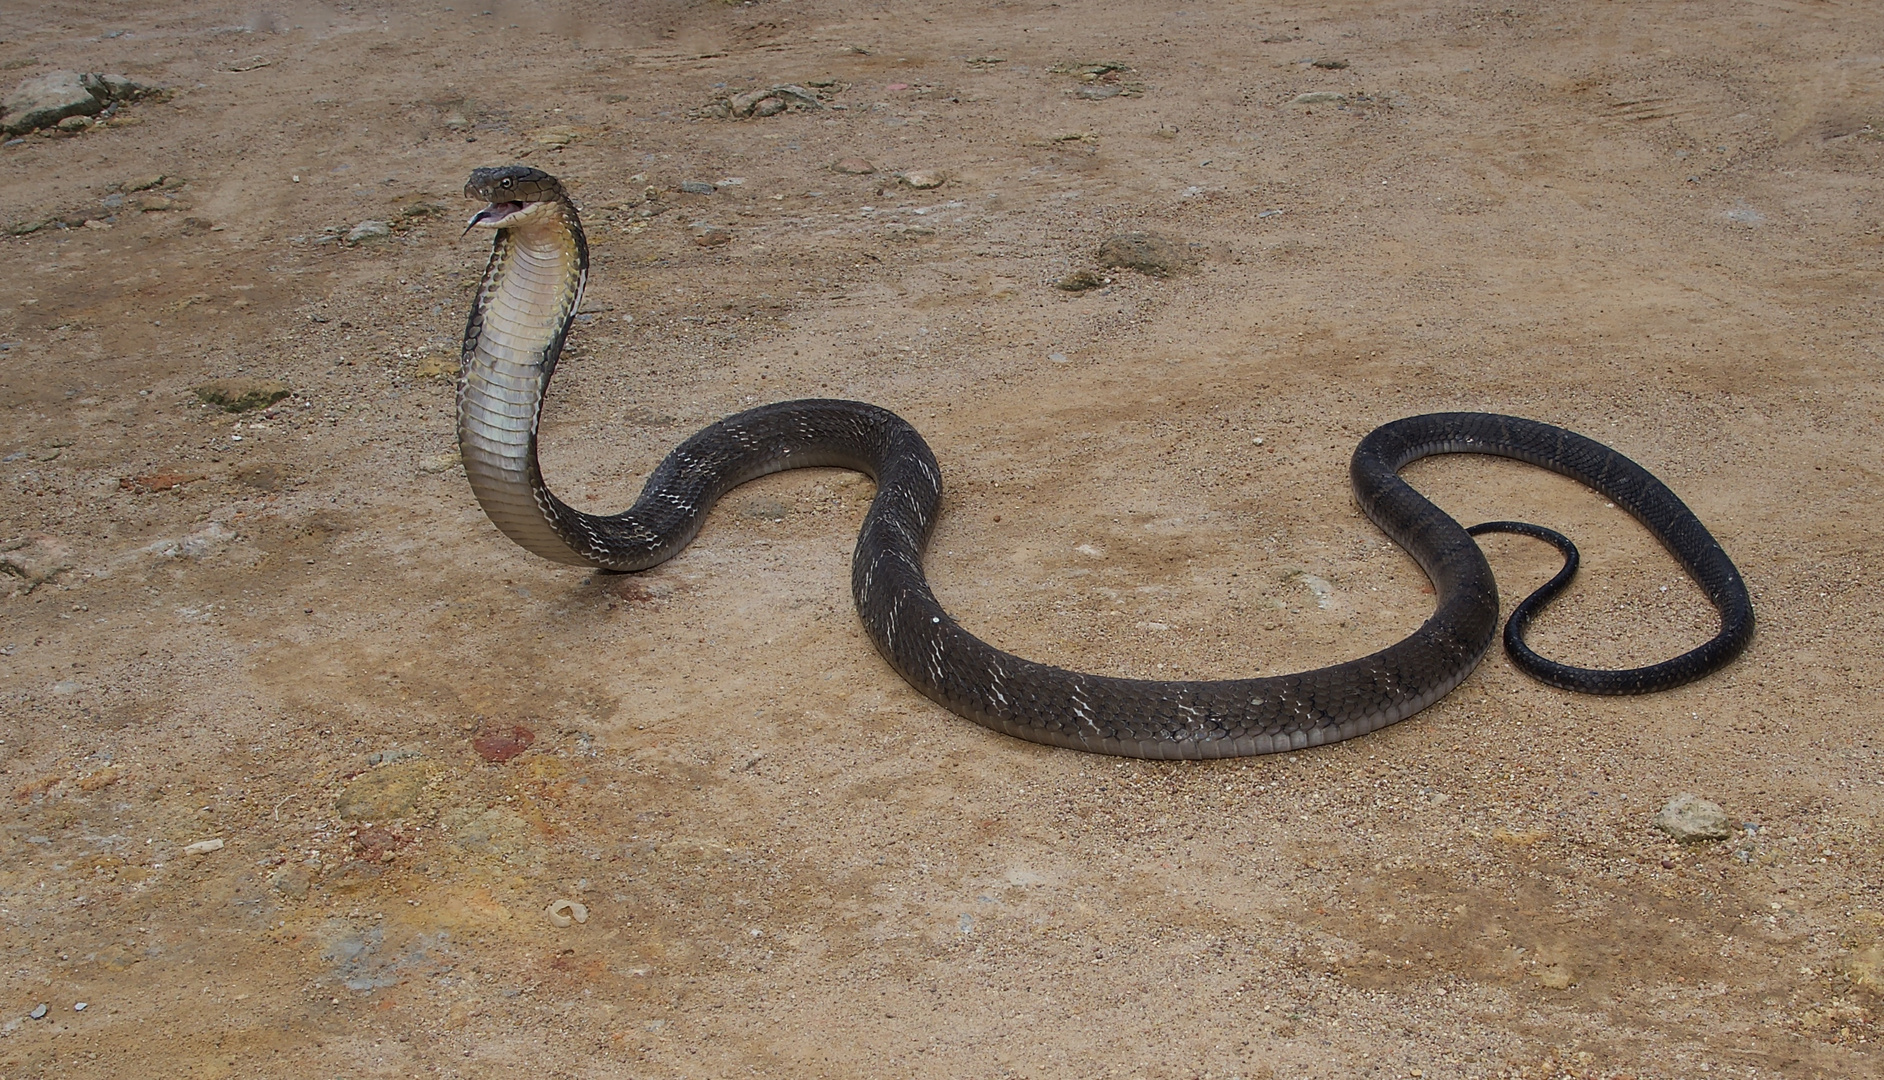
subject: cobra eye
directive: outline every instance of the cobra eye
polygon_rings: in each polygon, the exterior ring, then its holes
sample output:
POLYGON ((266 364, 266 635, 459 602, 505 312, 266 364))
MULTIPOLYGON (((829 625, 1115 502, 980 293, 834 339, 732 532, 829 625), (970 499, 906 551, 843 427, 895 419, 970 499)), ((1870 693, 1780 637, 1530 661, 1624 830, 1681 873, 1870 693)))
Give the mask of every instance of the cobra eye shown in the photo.
POLYGON ((507 177, 502 180, 501 185, 503 188, 508 189, 512 188, 514 182, 512 178, 507 177))

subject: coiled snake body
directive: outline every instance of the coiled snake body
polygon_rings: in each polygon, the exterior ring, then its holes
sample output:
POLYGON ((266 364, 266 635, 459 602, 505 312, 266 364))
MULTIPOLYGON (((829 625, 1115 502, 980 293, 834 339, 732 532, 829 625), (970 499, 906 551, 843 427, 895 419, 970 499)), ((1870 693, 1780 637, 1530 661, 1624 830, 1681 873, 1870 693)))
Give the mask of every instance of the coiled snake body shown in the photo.
POLYGON ((917 690, 965 718, 1023 739, 1095 752, 1156 758, 1213 758, 1293 750, 1351 738, 1408 717, 1447 694, 1470 673, 1495 637, 1499 602, 1491 569, 1469 532, 1397 477, 1398 469, 1426 455, 1461 452, 1513 457, 1565 474, 1597 490, 1642 521, 1694 577, 1721 615, 1721 631, 1709 642, 1668 662, 1626 671, 1593 671, 1552 664, 1522 647, 1522 626, 1572 569, 1522 605, 1507 628, 1507 643, 1521 666, 1555 685, 1596 693, 1640 693, 1701 678, 1734 658, 1752 637, 1753 617, 1746 584, 1712 535, 1667 487, 1629 459, 1583 436, 1543 423, 1482 413, 1429 414, 1392 422, 1367 435, 1353 454, 1350 479, 1363 512, 1419 563, 1436 590, 1435 614, 1407 638, 1368 656, 1296 674, 1215 681, 1152 681, 1097 676, 1036 663, 991 647, 958 625, 937 602, 925 579, 921 558, 941 501, 940 471, 932 453, 914 428, 889 411, 859 402, 808 399, 763 406, 721 420, 683 442, 655 470, 633 508, 608 517, 580 513, 559 500, 542 481, 535 438, 544 396, 586 282, 587 246, 575 208, 557 180, 538 170, 515 166, 473 172, 465 194, 489 203, 470 223, 496 229, 492 256, 467 325, 457 397, 461 457, 476 496, 497 527, 527 550, 560 562, 631 572, 654 566, 686 547, 717 498, 748 479, 789 468, 833 465, 872 475, 879 488, 856 541, 851 584, 862 623, 884 658, 917 690))

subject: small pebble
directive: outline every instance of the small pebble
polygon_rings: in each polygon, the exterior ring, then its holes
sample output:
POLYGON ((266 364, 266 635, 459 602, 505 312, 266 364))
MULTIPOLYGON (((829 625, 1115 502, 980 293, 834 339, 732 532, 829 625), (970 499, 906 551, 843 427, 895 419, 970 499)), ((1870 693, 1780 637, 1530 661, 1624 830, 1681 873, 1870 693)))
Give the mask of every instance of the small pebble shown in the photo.
POLYGON ((280 380, 250 377, 233 377, 211 380, 192 389, 198 398, 206 403, 216 405, 231 413, 243 412, 271 405, 290 395, 293 391, 280 380))
POLYGON ((29 1014, 30 1018, 35 1020, 42 1019, 48 1014, 48 1006, 42 1003, 36 1006, 29 1014))
POLYGON ((88 1008, 89 1003, 84 1001, 75 1002, 74 1009, 76 1011, 83 1011, 88 1008))
POLYGON ((346 235, 346 242, 350 244, 358 244, 390 237, 392 232, 390 225, 386 221, 366 220, 355 225, 346 235))
POLYGON ((697 222, 688 228, 695 244, 704 247, 719 246, 730 242, 734 237, 731 230, 721 226, 712 225, 704 222, 697 222))
POLYGON ((832 167, 833 171, 844 174, 857 175, 871 174, 876 171, 874 165, 866 159, 859 157, 848 157, 834 163, 832 167))
POLYGON ((508 729, 500 728, 488 730, 472 740, 473 750, 487 762, 502 764, 523 753, 534 743, 536 736, 534 731, 522 725, 511 725, 508 729))
POLYGON ((189 844, 183 848, 182 852, 187 855, 196 855, 205 854, 220 850, 225 846, 223 838, 216 838, 189 844))
POLYGON ((902 181, 910 187, 918 189, 931 189, 941 186, 945 181, 945 177, 938 172, 931 170, 910 170, 902 174, 902 181))
POLYGON ((716 193, 718 189, 716 184, 703 181, 690 180, 679 183, 679 190, 685 193, 708 195, 716 193))
POLYGON ((1652 821, 1654 826, 1684 844, 1723 840, 1730 835, 1728 817, 1720 806, 1691 793, 1682 793, 1670 800, 1652 821))
POLYGON ((1110 283, 1110 278, 1090 270, 1080 270, 1063 277, 1055 283, 1055 288, 1069 292, 1080 292, 1103 287, 1110 283))
POLYGON ((1096 258, 1102 267, 1131 269, 1151 276, 1164 277, 1191 266, 1196 261, 1187 245, 1153 233, 1130 232, 1113 235, 1103 241, 1095 251, 1096 258))

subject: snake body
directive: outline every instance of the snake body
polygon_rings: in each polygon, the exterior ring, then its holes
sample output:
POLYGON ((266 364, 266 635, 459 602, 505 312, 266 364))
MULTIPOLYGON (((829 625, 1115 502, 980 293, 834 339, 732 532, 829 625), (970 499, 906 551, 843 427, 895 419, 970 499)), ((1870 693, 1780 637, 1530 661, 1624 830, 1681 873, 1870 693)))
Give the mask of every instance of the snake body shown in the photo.
POLYGON ((550 560, 617 571, 645 570, 673 556, 692 540, 716 499, 747 480, 784 469, 819 466, 854 469, 874 477, 878 491, 862 525, 852 564, 852 591, 863 625, 885 660, 914 688, 962 717, 1022 739, 1094 752, 1154 758, 1214 758, 1295 750, 1355 737, 1401 720, 1442 698, 1468 676, 1496 636, 1499 600, 1491 568, 1467 530, 1398 477, 1401 467, 1435 453, 1475 453, 1512 457, 1564 474, 1596 490, 1639 519, 1690 573, 1722 616, 1720 632, 1707 643, 1666 662, 1626 671, 1583 670, 1520 654, 1522 622, 1508 629, 1515 661, 1555 685, 1596 693, 1638 693, 1676 686, 1710 673, 1733 659, 1751 639, 1754 618, 1746 585, 1732 562, 1696 516, 1660 481, 1623 455, 1580 434, 1539 422, 1484 413, 1433 413, 1387 423, 1364 438, 1352 456, 1351 483, 1361 510, 1417 561, 1435 587, 1436 611, 1412 635, 1369 656, 1289 675, 1207 681, 1155 681, 1098 676, 1030 661, 990 646, 960 626, 938 603, 926 580, 921 559, 941 506, 941 480, 936 458, 914 428, 887 409, 848 400, 800 400, 762 406, 720 420, 684 441, 654 470, 634 507, 609 517, 581 513, 559 500, 543 481, 537 459, 537 425, 547 388, 587 278, 587 246, 575 207, 557 180, 538 170, 514 166, 474 172, 465 193, 488 204, 470 223, 496 229, 491 258, 467 325, 457 396, 461 457, 475 495, 498 528, 523 547, 550 560))

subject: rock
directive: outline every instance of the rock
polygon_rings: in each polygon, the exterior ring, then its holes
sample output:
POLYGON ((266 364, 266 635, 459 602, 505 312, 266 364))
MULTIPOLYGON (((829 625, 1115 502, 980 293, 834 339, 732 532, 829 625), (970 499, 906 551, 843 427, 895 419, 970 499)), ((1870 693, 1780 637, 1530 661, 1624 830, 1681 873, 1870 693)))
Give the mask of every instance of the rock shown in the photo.
POLYGON ((393 232, 388 222, 376 220, 365 220, 355 225, 347 234, 345 239, 348 244, 356 244, 389 238, 393 232))
POLYGON ((727 103, 733 116, 741 117, 775 115, 789 108, 816 110, 824 107, 814 93, 800 86, 785 84, 759 90, 750 91, 732 97, 727 103))
POLYGON ((82 132, 92 126, 92 122, 88 117, 81 115, 73 115, 60 120, 56 126, 58 130, 70 133, 82 132))
POLYGON ((696 222, 689 227, 690 234, 697 245, 704 247, 720 246, 729 242, 734 238, 731 229, 702 222, 696 222))
POLYGON ((97 115, 115 103, 162 95, 163 89, 140 84, 120 75, 58 71, 23 81, 0 105, 0 127, 9 135, 21 135, 34 129, 53 126, 70 117, 97 115))
POLYGON ((759 90, 740 94, 733 97, 729 100, 730 108, 733 115, 744 117, 752 114, 758 103, 773 96, 769 90, 759 90))
POLYGON ((424 456, 417 464, 421 472, 429 474, 437 474, 447 472, 462 464, 460 454, 455 450, 450 452, 424 456))
POLYGON ((70 71, 59 71, 23 81, 0 105, 0 117, 4 117, 4 130, 7 135, 20 135, 35 129, 54 125, 70 116, 90 116, 101 112, 107 102, 95 96, 85 86, 79 73, 70 71))
POLYGON ((201 559, 220 550, 234 540, 237 534, 220 522, 212 521, 184 535, 175 542, 175 551, 166 553, 188 558, 201 559))
POLYGON ((1546 988, 1560 990, 1569 988, 1574 983, 1574 977, 1568 968, 1559 961, 1540 966, 1537 972, 1537 977, 1540 984, 1546 988))
POLYGON ((135 193, 129 200, 129 205, 142 212, 162 212, 178 208, 176 198, 161 191, 148 190, 135 193))
POLYGON ((109 101, 132 101, 150 97, 161 97, 167 93, 163 88, 142 84, 123 76, 106 73, 87 73, 80 76, 81 83, 93 96, 109 101))
POLYGON ((426 780, 426 771, 423 762, 408 762, 375 769, 353 779, 343 790, 336 801, 336 812, 344 819, 382 822, 403 818, 411 813, 423 792, 426 780))
POLYGON ((243 486, 266 492, 279 491, 287 482, 287 472, 280 464, 264 463, 242 467, 235 472, 235 480, 243 486))
POLYGON ((41 1003, 36 1006, 29 1014, 30 1018, 36 1020, 42 1019, 47 1015, 49 1010, 48 1005, 41 1003))
POLYGON ((1301 94, 1291 100, 1289 104, 1296 105, 1341 104, 1347 102, 1347 96, 1338 92, 1326 91, 1316 91, 1301 94))
POLYGON ((1319 69, 1330 70, 1339 70, 1349 68, 1349 63, 1345 59, 1325 58, 1319 58, 1311 61, 1311 66, 1319 69))
POLYGON ((1078 292, 1099 288, 1111 283, 1111 279, 1092 270, 1080 270, 1066 276, 1055 283, 1055 287, 1063 291, 1078 292))
POLYGON ((205 478, 200 474, 189 474, 173 471, 163 471, 156 473, 121 478, 118 482, 120 489, 141 494, 159 493, 180 487, 205 478))
POLYGON ((25 584, 27 593, 73 567, 70 550, 63 542, 48 534, 36 533, 0 543, 0 573, 20 578, 25 584))
POLYGON ((237 534, 220 521, 212 521, 178 538, 163 539, 139 549, 142 553, 161 558, 173 558, 182 557, 201 559, 224 548, 236 538, 237 534))
POLYGON ((533 743, 536 737, 532 730, 522 725, 514 725, 509 728, 488 731, 473 739, 472 744, 474 751, 487 762, 498 763, 506 762, 526 751, 533 743))
POLYGON ((1884 947, 1874 944, 1857 949, 1841 963, 1841 969, 1852 985, 1884 997, 1884 947))
POLYGON ((761 497, 749 501, 741 510, 741 515, 755 520, 782 521, 790 511, 790 506, 784 502, 775 498, 761 497))
POLYGON ((188 855, 200 855, 222 850, 225 845, 224 839, 214 838, 189 844, 182 848, 182 853, 188 855))
POLYGON ((872 163, 862 157, 849 157, 838 161, 831 166, 834 172, 851 175, 864 175, 873 174, 876 170, 872 163))
POLYGON ((419 378, 436 378, 455 379, 460 372, 461 364, 460 357, 454 353, 441 351, 431 353, 420 358, 415 365, 413 375, 419 378))
POLYGON ((275 890, 292 899, 305 899, 309 890, 310 878, 306 870, 299 866, 289 866, 276 871, 270 878, 270 884, 275 890))
POLYGON ((902 173, 900 178, 903 183, 913 188, 926 190, 939 187, 945 182, 946 178, 942 173, 932 170, 912 170, 902 173))
POLYGON ((552 149, 560 149, 579 141, 585 133, 580 129, 566 126, 560 126, 547 129, 537 134, 534 141, 539 145, 552 149))
POLYGON ((1720 806, 1690 793, 1682 793, 1670 800, 1652 821, 1654 826, 1684 844, 1724 840, 1731 832, 1728 817, 1720 806))
POLYGON ((332 918, 321 927, 322 948, 319 958, 334 967, 342 985, 351 990, 366 991, 396 985, 400 980, 399 973, 388 970, 389 960, 383 955, 384 929, 378 925, 362 930, 341 919, 332 918))
POLYGON ((684 193, 710 195, 718 191, 717 185, 709 182, 689 180, 681 182, 677 189, 684 193))
POLYGON ((1289 575, 1289 580, 1299 582, 1314 596, 1317 606, 1325 611, 1335 607, 1334 591, 1331 583, 1324 578, 1305 571, 1298 570, 1289 575))
POLYGON ((496 806, 481 812, 464 807, 447 813, 440 822, 441 830, 453 836, 453 845, 466 852, 507 857, 522 853, 530 843, 531 828, 529 822, 514 812, 496 806))
POLYGON ((821 109, 823 102, 818 101, 818 95, 801 87, 793 87, 790 82, 780 87, 772 87, 772 94, 796 109, 821 109))
POLYGON ((1154 233, 1133 232, 1118 234, 1104 240, 1096 250, 1096 257, 1102 267, 1132 269, 1152 276, 1163 277, 1192 266, 1194 259, 1187 246, 1154 233))
POLYGON ((211 380, 194 388, 194 392, 204 402, 219 406, 229 412, 238 413, 273 404, 291 394, 291 389, 280 380, 243 377, 211 380))

